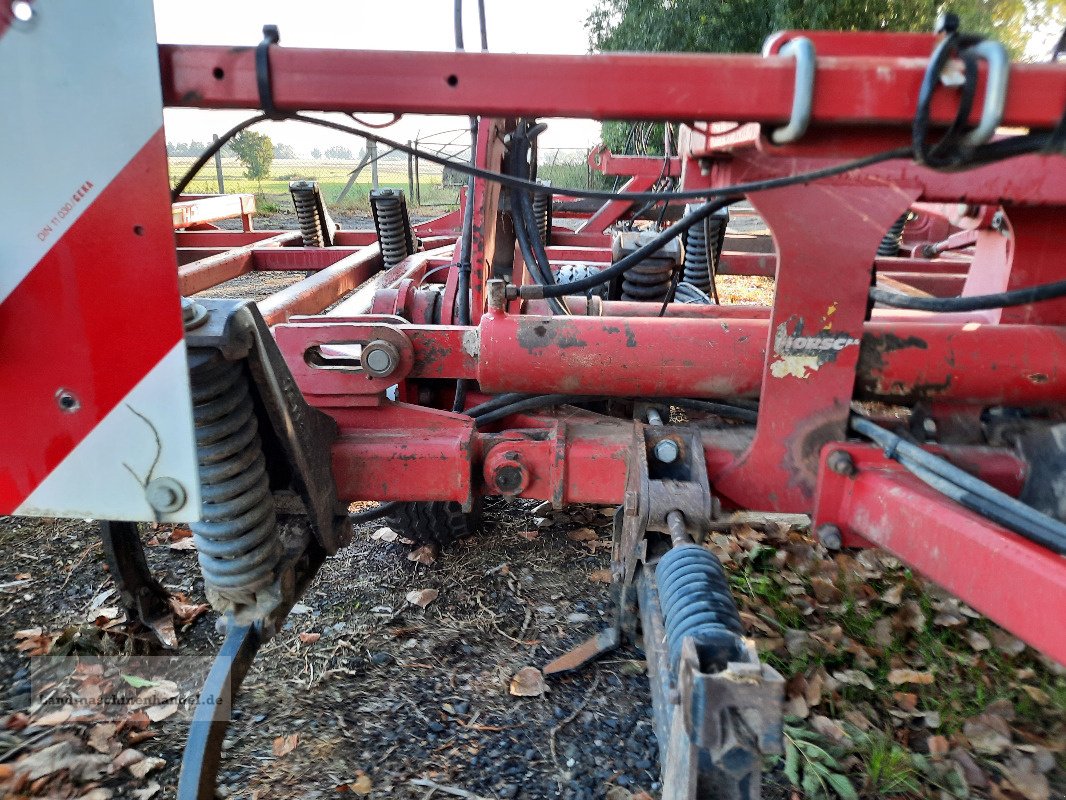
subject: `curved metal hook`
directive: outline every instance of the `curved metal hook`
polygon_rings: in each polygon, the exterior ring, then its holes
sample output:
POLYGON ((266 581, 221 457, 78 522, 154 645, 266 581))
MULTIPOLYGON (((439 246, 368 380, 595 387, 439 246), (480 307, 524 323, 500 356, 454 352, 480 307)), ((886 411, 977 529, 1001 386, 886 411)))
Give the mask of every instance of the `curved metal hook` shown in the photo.
POLYGON ((983 40, 968 49, 976 56, 985 60, 988 65, 988 70, 981 118, 976 128, 968 133, 963 140, 964 144, 971 147, 981 145, 989 140, 1002 120, 1003 116, 1009 75, 1010 60, 1006 49, 1001 43, 990 40, 983 40))
POLYGON ((786 42, 778 51, 778 55, 794 57, 796 62, 795 83, 791 116, 787 126, 774 130, 770 136, 772 142, 780 145, 797 141, 805 133, 812 115, 814 84, 816 67, 815 62, 816 54, 813 42, 805 37, 797 37, 786 42))

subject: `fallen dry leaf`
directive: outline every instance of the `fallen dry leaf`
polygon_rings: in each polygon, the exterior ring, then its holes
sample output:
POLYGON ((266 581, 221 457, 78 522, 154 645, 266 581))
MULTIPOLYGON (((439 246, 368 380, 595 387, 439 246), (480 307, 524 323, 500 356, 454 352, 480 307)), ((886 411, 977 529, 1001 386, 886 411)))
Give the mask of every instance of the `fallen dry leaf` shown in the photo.
POLYGON ((898 606, 902 601, 902 597, 904 589, 904 585, 901 583, 893 586, 882 594, 880 600, 887 605, 898 606))
POLYGON ((406 594, 406 599, 408 603, 412 604, 424 609, 439 596, 439 591, 431 588, 425 588, 427 589, 413 590, 406 594))
POLYGON ((515 673, 510 682, 509 691, 512 696, 527 697, 539 696, 545 693, 548 689, 540 670, 531 666, 526 666, 515 673))
POLYGON ((943 758, 950 752, 950 744, 947 738, 941 735, 935 735, 927 738, 926 742, 929 753, 932 758, 938 760, 943 758))
POLYGON ((1050 695, 1042 689, 1035 686, 1023 684, 1020 688, 1035 702, 1041 705, 1049 705, 1052 701, 1050 695))
POLYGON ((595 540, 599 538, 596 532, 589 528, 581 528, 571 531, 566 534, 567 538, 576 542, 582 542, 595 540))
POLYGON ((358 770, 356 779, 348 784, 349 789, 356 794, 363 796, 370 794, 373 789, 373 784, 369 776, 361 770, 358 770))
POLYGON ((517 535, 529 541, 535 540, 540 536, 540 532, 535 530, 529 530, 525 531, 519 531, 517 535))
POLYGON ((178 711, 178 704, 175 702, 148 707, 144 710, 151 722, 159 722, 170 717, 178 711))
POLYGON ((610 570, 606 569, 600 569, 592 572, 588 577, 590 581, 604 583, 612 583, 612 575, 610 570))
POLYGON ((818 733, 836 743, 842 742, 849 737, 842 726, 835 721, 827 717, 820 715, 813 715, 810 720, 811 727, 818 733))
POLYGON ((190 624, 203 614, 207 613, 211 609, 208 604, 200 604, 190 603, 184 594, 170 595, 169 604, 172 612, 181 626, 190 624))
POLYGON ((1046 776, 1032 769, 1027 760, 1004 767, 1004 773, 1011 786, 1028 800, 1049 800, 1051 793, 1049 782, 1046 776))
POLYGON ((20 643, 15 646, 17 651, 31 657, 46 655, 50 650, 56 636, 51 634, 45 634, 41 628, 35 628, 16 631, 12 636, 20 643))
POLYGON ((911 599, 903 602, 900 606, 900 610, 894 617, 896 623, 902 627, 911 629, 916 632, 920 632, 925 629, 926 621, 926 617, 919 604, 916 600, 911 599))
POLYGON ((925 672, 907 669, 893 669, 888 674, 887 678, 889 683, 893 685, 911 684, 924 685, 931 685, 934 681, 934 675, 930 672, 925 672))
POLYGON ((976 751, 988 755, 997 755, 1005 751, 1011 744, 1010 731, 1006 721, 1001 717, 991 714, 981 714, 965 722, 963 728, 963 734, 976 751))
POLYGON ((966 633, 966 638, 968 643, 972 649, 979 652, 987 650, 991 648, 991 643, 987 637, 977 631, 971 630, 966 633))
POLYGON ((195 540, 191 537, 176 541, 172 541, 169 546, 169 549, 173 551, 195 551, 196 549, 195 540))
POLYGON ((20 759, 15 766, 15 772, 32 781, 62 770, 68 770, 71 778, 85 782, 98 779, 104 775, 111 757, 104 755, 77 753, 71 741, 62 741, 20 759))
POLYGON ((420 547, 408 554, 407 560, 428 566, 436 562, 437 549, 434 545, 428 544, 420 547))
POLYGON ((843 597, 843 592, 830 581, 824 578, 814 577, 811 581, 812 590, 816 598, 820 603, 827 604, 834 604, 840 602, 843 597))
POLYGON ((298 634, 299 641, 304 645, 311 645, 318 641, 321 637, 321 633, 315 632, 302 632, 298 634))
POLYGON ((843 684, 862 686, 872 691, 876 688, 867 674, 859 670, 851 669, 853 670, 843 670, 832 673, 833 678, 843 684))
POLYGON ((61 725, 68 721, 71 717, 73 713, 73 706, 66 705, 61 708, 50 712, 38 718, 34 719, 33 724, 42 727, 53 727, 61 725))
POLYGON ((276 758, 281 758, 295 750, 299 742, 299 734, 291 734, 278 737, 274 739, 272 748, 273 754, 276 758))
POLYGON ((173 528, 170 536, 171 542, 175 542, 187 539, 192 537, 192 531, 188 526, 178 525, 173 528))
POLYGON ((146 777, 148 773, 161 768, 167 765, 165 759, 157 757, 146 757, 127 767, 128 771, 137 778, 142 779, 146 777))
POLYGON ((108 768, 109 773, 113 774, 119 772, 122 768, 127 768, 141 761, 145 758, 144 754, 135 749, 128 748, 121 751, 111 762, 108 768))
POLYGON ((382 527, 377 530, 371 535, 371 539, 378 541, 391 542, 396 541, 399 537, 399 533, 388 527, 382 527))
POLYGON ((99 752, 110 755, 117 754, 119 746, 114 739, 117 729, 117 725, 113 723, 101 723, 92 727, 87 741, 88 745, 99 752))
POLYGON ((161 791, 161 785, 157 782, 153 781, 146 785, 144 788, 135 790, 131 793, 136 800, 150 800, 161 791))

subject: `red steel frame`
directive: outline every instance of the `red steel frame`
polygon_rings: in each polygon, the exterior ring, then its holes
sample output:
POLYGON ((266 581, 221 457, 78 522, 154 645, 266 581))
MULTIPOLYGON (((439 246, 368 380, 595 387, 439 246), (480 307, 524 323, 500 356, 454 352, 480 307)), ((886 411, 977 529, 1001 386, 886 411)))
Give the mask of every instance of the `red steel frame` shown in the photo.
MULTIPOLYGON (((338 421, 342 433, 333 450, 334 476, 342 499, 471 501, 476 494, 496 494, 495 471, 504 462, 522 468, 521 495, 554 502, 622 502, 633 422, 571 409, 516 416, 479 431, 465 415, 451 413, 448 389, 458 377, 477 382, 467 406, 497 392, 565 393, 631 397, 759 398, 758 423, 701 428, 711 487, 727 506, 805 513, 840 528, 847 544, 883 546, 1062 663, 1066 656, 1066 575, 1064 561, 930 491, 871 447, 845 441, 853 400, 924 405, 945 430, 991 406, 1060 407, 1066 399, 1066 300, 997 311, 939 314, 868 308, 867 292, 874 278, 900 290, 944 296, 998 291, 1066 277, 1059 253, 1066 202, 1066 161, 1058 157, 1028 156, 966 172, 941 174, 901 159, 815 183, 753 194, 749 198, 774 235, 765 253, 741 237, 728 238, 722 272, 776 277, 773 306, 671 306, 662 319, 653 305, 568 298, 574 317, 549 317, 543 301, 489 301, 490 260, 498 245, 499 186, 478 180, 471 198, 475 213, 470 326, 452 325, 456 270, 439 271, 429 279, 446 284, 440 324, 431 324, 420 283, 430 269, 452 264, 460 214, 416 226, 424 249, 397 266, 383 272, 373 233, 339 232, 334 248, 303 248, 294 232, 177 231, 182 292, 200 291, 252 270, 309 270, 312 275, 259 304, 306 398, 338 421), (305 356, 311 348, 360 344, 385 339, 401 353, 400 368, 386 379, 310 366, 305 356), (904 256, 872 259, 885 230, 908 208, 920 213, 904 256), (836 448, 850 452, 858 470, 847 478, 827 470, 824 456, 836 448), (1038 587, 1043 607, 1039 616, 1028 609, 1029 587, 1038 587), (362 285, 328 314, 319 312, 362 285), (1007 222, 990 226, 999 207, 1007 222), (940 257, 923 258, 933 244, 940 257)), ((754 122, 717 137, 696 124, 682 137, 682 155, 664 166, 685 188, 716 187, 814 169, 905 141, 933 37, 810 33, 819 53, 811 133, 793 145, 774 149, 761 134, 788 120, 795 70, 783 57, 662 55, 534 56, 475 53, 392 53, 274 48, 271 53, 275 105, 282 110, 482 114, 477 162, 497 171, 502 165, 507 118, 522 115, 754 122)), ((253 49, 165 45, 160 48, 165 104, 206 108, 258 108, 253 49)), ((1066 65, 1013 65, 1003 124, 1053 128, 1066 101, 1066 65)), ((577 232, 557 226, 547 253, 554 264, 610 261, 608 225, 633 210, 629 203, 610 201, 587 217, 577 232)), ((949 450, 948 457, 1007 491, 1019 492, 1027 466, 1008 451, 970 445, 949 450)), ((630 159, 596 155, 606 172, 630 176, 633 189, 650 185, 664 170, 662 159, 630 159)), ((932 119, 944 123, 955 115, 951 93, 941 92, 932 103, 932 119)), ((529 282, 516 253, 513 282, 529 282)))

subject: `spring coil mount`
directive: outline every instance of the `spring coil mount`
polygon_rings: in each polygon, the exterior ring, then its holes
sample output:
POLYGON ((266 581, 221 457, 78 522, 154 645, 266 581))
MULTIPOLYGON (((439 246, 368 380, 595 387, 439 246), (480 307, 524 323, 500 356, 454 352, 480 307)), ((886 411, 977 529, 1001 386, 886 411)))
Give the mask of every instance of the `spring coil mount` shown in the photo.
MULTIPOLYGON (((713 283, 712 276, 716 270, 724 244, 724 236, 729 217, 727 209, 723 209, 701 222, 686 230, 683 281, 706 293, 712 290, 713 283)), ((697 206, 688 206, 686 211, 692 211, 697 206)))
POLYGON ((257 593, 274 583, 274 571, 282 555, 282 544, 276 532, 276 517, 248 379, 241 362, 228 362, 214 348, 193 348, 189 354, 197 452, 202 499, 202 521, 190 524, 209 599, 218 611, 239 611, 257 605, 257 593))
POLYGON ((658 561, 656 573, 671 668, 676 670, 685 636, 694 638, 703 671, 720 671, 732 660, 740 659, 743 652, 743 630, 738 611, 732 597, 724 569, 715 555, 699 545, 689 543, 675 546, 658 561))
POLYGON ((675 264, 670 260, 649 258, 625 272, 621 289, 621 299, 629 301, 662 301, 666 296, 670 288, 675 264))
POLYGON ((407 217, 402 196, 390 190, 381 190, 373 193, 371 197, 383 261, 386 268, 394 266, 411 255, 409 234, 407 228, 407 217))
POLYGON ((877 256, 882 257, 893 257, 898 256, 901 248, 904 228, 909 218, 909 212, 906 212, 898 218, 887 231, 877 249, 877 256))
POLYGON ((551 195, 544 193, 533 193, 532 210, 537 226, 539 237, 542 245, 547 246, 550 244, 550 232, 551 220, 550 216, 551 206, 551 195))

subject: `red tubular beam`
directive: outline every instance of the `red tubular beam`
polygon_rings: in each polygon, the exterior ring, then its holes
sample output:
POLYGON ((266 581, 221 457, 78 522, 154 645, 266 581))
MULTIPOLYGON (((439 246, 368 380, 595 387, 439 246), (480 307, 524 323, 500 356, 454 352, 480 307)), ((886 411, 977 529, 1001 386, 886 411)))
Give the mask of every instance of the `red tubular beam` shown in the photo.
POLYGON ((851 531, 895 556, 1060 663, 1066 664, 1066 630, 1061 621, 1066 618, 1066 560, 1004 529, 950 501, 907 474, 863 469, 854 480, 839 514, 851 531))
POLYGON ((322 269, 301 281, 260 301, 258 307, 266 322, 270 326, 287 321, 293 315, 316 314, 359 285, 381 268, 381 255, 379 246, 374 245, 344 258, 331 266, 322 269))
POLYGON ((211 248, 222 249, 251 244, 273 238, 277 235, 279 231, 253 231, 249 232, 221 230, 211 230, 209 231, 175 231, 175 240, 178 248, 211 248))
MULTIPOLYGON (((463 377, 477 377, 482 391, 584 394, 615 396, 755 397, 760 391, 769 333, 769 320, 540 317, 492 314, 482 320, 477 374, 463 377)), ((856 396, 863 399, 904 402, 921 399, 952 400, 990 405, 1060 403, 1066 394, 1066 332, 1061 328, 1045 326, 871 322, 864 327, 857 375, 856 396)))
POLYGON ((289 231, 200 260, 178 268, 179 291, 183 295, 191 295, 220 284, 252 270, 254 249, 265 247, 279 247, 300 239, 300 231, 289 231))
MULTIPOLYGON (((604 54, 576 56, 477 53, 334 50, 277 47, 270 50, 274 102, 279 110, 347 111, 479 115, 494 117, 551 116, 605 119, 703 120, 716 110, 728 108, 731 121, 781 124, 790 118, 796 69, 791 58, 752 55, 604 54), (604 91, 604 86, 624 86, 626 91, 604 91)), ((811 122, 865 125, 883 123, 910 126, 926 63, 910 57, 819 57, 811 122)), ((253 47, 163 45, 159 47, 164 104, 173 107, 260 109, 253 47)), ((1046 98, 1066 96, 1066 69, 1052 64, 1013 64, 1002 125, 1053 128, 1061 110, 1046 98)), ((946 92, 935 95, 930 112, 934 122, 949 123, 957 108, 946 92)), ((977 122, 982 106, 978 100, 970 120, 977 122)), ((977 97, 984 95, 982 76, 977 97)))
POLYGON ((318 270, 335 264, 344 259, 361 252, 363 248, 345 247, 319 248, 315 247, 287 247, 274 249, 253 251, 253 271, 287 271, 318 270))

